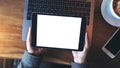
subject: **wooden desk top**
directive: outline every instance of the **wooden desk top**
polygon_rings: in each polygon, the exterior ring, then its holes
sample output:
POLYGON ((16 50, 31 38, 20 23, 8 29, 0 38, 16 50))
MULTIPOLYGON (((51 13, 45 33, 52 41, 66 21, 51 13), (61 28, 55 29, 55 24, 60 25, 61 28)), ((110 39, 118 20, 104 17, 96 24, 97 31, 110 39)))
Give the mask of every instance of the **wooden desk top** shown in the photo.
POLYGON ((24 4, 24 0, 0 0, 0 55, 1 57, 14 58, 19 58, 21 57, 23 52, 24 52, 25 48, 25 42, 23 42, 21 41, 22 29, 23 12, 24 7, 23 2, 24 4))
POLYGON ((102 1, 103 0, 95 0, 95 5, 94 18, 93 33, 92 43, 92 47, 91 48, 88 56, 88 60, 90 65, 90 68, 120 68, 120 54, 114 59, 110 59, 101 49, 106 42, 116 30, 117 28, 110 25, 104 20, 101 14, 100 8, 102 1))
MULTIPOLYGON (((24 4, 24 0, 0 0, 0 55, 1 57, 12 58, 21 58, 26 48, 25 42, 24 42, 21 40, 22 36, 22 30, 23 16, 24 4)), ((117 28, 114 27, 106 23, 102 16, 101 15, 100 11, 100 7, 102 0, 95 0, 95 7, 94 16, 94 20, 89 21, 91 22, 94 21, 94 25, 93 23, 90 24, 94 26, 89 26, 88 25, 87 29, 89 36, 90 39, 92 39, 92 41, 90 40, 88 41, 92 42, 92 45, 89 53, 87 58, 91 67, 92 68, 120 68, 120 55, 119 55, 114 59, 112 60, 106 55, 102 52, 101 48, 105 43, 108 39, 114 32, 117 28), (93 31, 93 38, 92 35, 92 29, 93 31), (93 27, 93 29, 91 28, 93 27)), ((63 50, 64 51, 58 50, 52 50, 50 49, 48 53, 46 55, 47 57, 43 58, 48 61, 54 60, 55 62, 67 64, 72 60, 71 52, 63 50), (61 56, 62 54, 62 58, 61 56)), ((93 16, 93 14, 90 15, 92 15, 91 19, 93 16)), ((88 1, 90 0, 86 0, 88 1)))

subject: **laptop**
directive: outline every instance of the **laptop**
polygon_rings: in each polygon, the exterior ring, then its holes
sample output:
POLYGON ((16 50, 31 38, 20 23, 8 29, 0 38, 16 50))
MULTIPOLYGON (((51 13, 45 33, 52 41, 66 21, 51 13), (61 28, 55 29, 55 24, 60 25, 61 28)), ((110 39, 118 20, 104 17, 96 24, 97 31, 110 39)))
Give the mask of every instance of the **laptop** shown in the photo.
POLYGON ((24 15, 23 25, 22 36, 22 40, 25 41, 26 41, 27 37, 28 29, 31 25, 32 27, 32 14, 35 13, 44 14, 51 15, 62 16, 75 17, 79 17, 83 18, 83 22, 81 23, 87 23, 85 24, 89 25, 90 14, 91 2, 87 2, 84 0, 25 0, 24 15))

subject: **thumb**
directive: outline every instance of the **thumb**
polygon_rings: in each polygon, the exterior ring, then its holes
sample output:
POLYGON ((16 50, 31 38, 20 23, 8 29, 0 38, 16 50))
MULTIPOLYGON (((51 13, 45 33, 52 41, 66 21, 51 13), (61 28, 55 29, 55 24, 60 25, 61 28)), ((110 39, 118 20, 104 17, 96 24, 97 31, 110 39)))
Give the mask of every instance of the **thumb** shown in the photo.
POLYGON ((27 36, 26 45, 28 52, 32 53, 30 52, 32 52, 31 39, 31 32, 32 28, 30 26, 29 28, 28 35, 27 36))

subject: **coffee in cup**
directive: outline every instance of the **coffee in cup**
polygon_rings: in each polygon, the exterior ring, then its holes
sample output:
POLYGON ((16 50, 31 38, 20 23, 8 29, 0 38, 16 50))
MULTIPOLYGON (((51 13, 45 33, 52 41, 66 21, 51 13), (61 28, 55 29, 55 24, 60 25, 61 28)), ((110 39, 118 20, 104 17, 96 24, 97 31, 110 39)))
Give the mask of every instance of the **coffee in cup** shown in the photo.
POLYGON ((120 0, 113 0, 113 5, 112 3, 113 9, 116 15, 120 17, 120 0))

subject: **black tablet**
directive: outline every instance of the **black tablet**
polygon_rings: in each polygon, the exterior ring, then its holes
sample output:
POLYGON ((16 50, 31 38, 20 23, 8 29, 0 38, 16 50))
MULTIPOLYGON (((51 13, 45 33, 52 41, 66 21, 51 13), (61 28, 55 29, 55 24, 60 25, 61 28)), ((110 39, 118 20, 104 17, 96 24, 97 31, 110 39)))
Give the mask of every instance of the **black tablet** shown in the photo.
POLYGON ((32 18, 32 46, 35 47, 41 47, 50 48, 61 49, 76 50, 82 51, 84 46, 84 42, 86 29, 86 18, 84 17, 75 17, 63 16, 59 16, 48 14, 43 14, 33 13, 32 18))

